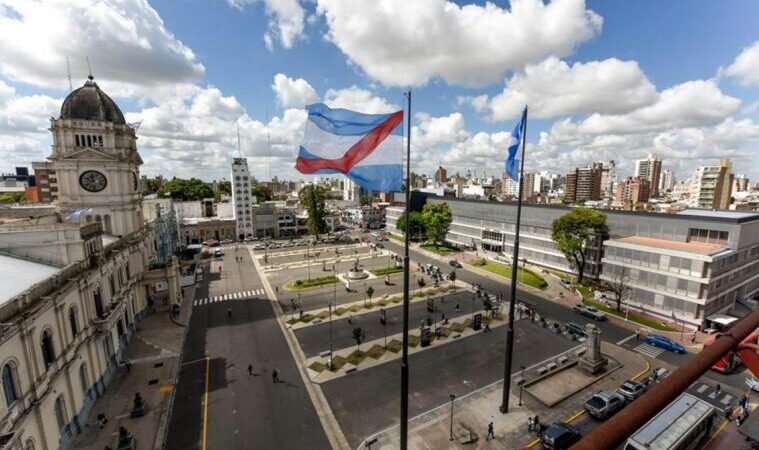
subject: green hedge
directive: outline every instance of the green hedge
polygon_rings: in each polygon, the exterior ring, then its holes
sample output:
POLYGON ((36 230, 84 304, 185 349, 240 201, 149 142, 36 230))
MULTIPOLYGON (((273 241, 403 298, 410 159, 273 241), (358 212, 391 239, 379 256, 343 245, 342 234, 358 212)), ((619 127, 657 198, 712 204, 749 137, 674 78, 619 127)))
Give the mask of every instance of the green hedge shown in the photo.
POLYGON ((390 266, 382 268, 376 269, 370 271, 373 275, 377 276, 381 276, 403 272, 403 267, 391 266, 390 266))
POLYGON ((322 276, 324 277, 313 278, 309 280, 296 280, 285 285, 285 289, 290 290, 301 290, 328 284, 332 284, 337 282, 338 278, 334 275, 322 276))
MULTIPOLYGON (((548 283, 539 275, 529 270, 519 267, 517 268, 518 278, 518 282, 540 289, 545 289, 548 287, 548 283)), ((482 268, 496 274, 507 278, 511 278, 512 268, 510 265, 501 264, 490 261, 486 261, 482 268)))
POLYGON ((421 245, 422 250, 423 249, 437 254, 443 256, 459 253, 462 251, 458 248, 447 244, 436 246, 433 244, 425 244, 421 245))

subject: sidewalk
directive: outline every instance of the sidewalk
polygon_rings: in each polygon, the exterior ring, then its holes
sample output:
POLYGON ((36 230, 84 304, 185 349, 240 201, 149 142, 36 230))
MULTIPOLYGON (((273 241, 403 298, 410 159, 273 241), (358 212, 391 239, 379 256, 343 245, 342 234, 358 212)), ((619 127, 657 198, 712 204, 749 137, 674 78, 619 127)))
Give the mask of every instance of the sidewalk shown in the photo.
POLYGON ((171 321, 168 310, 147 316, 138 326, 137 331, 125 349, 124 358, 131 362, 131 368, 119 367, 102 397, 96 400, 89 415, 88 422, 82 426, 82 433, 74 440, 73 448, 89 450, 103 450, 107 445, 114 449, 119 427, 124 426, 135 438, 140 449, 160 448, 162 436, 170 401, 177 366, 183 343, 185 328, 171 321), (139 391, 147 406, 146 414, 139 418, 129 418, 134 396, 139 391), (96 416, 102 412, 108 420, 106 427, 101 430, 96 423, 96 416))
MULTIPOLYGON (((499 408, 502 396, 502 380, 454 400, 453 414, 454 434, 461 424, 472 429, 479 439, 473 444, 463 444, 450 440, 450 423, 451 417, 450 402, 411 419, 409 427, 409 448, 417 450, 436 449, 458 449, 471 448, 506 449, 529 448, 537 444, 534 434, 527 431, 527 418, 538 415, 544 425, 559 421, 573 422, 586 419, 582 403, 599 389, 616 389, 624 380, 642 376, 651 367, 642 357, 634 352, 608 344, 603 344, 602 351, 619 360, 624 364, 621 368, 609 374, 559 403, 554 408, 548 408, 532 397, 525 391, 522 396, 522 406, 519 406, 519 387, 512 381, 512 391, 510 397, 510 409, 508 414, 501 414, 499 408), (494 422, 495 439, 489 441, 485 439, 487 423, 494 422)), ((399 448, 399 427, 396 426, 368 438, 378 440, 371 447, 376 450, 387 450, 399 448)))

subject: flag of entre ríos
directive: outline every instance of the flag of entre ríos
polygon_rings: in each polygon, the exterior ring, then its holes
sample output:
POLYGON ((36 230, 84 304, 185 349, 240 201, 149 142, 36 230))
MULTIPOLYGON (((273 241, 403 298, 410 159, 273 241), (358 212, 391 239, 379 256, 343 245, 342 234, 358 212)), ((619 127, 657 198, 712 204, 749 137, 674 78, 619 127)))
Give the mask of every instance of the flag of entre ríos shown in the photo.
POLYGON ((308 114, 304 138, 301 144, 295 167, 302 174, 319 174, 342 173, 354 181, 361 187, 369 191, 388 192, 401 191, 403 142, 402 129, 403 111, 386 114, 365 114, 342 109, 332 109, 322 103, 305 106, 308 114))
POLYGON ((525 108, 520 121, 516 126, 512 134, 514 141, 508 148, 508 154, 505 166, 505 171, 512 180, 517 181, 519 180, 519 160, 516 158, 521 142, 522 133, 524 129, 527 117, 527 108, 525 108))

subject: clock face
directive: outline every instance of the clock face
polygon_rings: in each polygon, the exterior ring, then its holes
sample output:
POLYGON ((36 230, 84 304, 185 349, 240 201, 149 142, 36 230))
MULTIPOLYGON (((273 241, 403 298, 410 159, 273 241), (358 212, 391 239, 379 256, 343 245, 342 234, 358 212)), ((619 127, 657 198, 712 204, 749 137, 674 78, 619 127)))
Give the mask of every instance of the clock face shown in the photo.
POLYGON ((103 190, 107 184, 107 180, 105 176, 100 172, 92 170, 89 170, 82 173, 80 177, 80 185, 86 190, 90 192, 99 192, 103 190))

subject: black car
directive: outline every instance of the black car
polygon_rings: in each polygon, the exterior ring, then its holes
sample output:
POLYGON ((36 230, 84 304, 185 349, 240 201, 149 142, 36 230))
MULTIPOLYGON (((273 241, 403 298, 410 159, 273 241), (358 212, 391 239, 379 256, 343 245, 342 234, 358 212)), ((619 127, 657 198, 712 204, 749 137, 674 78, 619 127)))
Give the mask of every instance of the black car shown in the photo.
POLYGON ((580 440, 582 436, 577 428, 569 424, 559 422, 551 425, 541 434, 541 440, 544 447, 551 450, 562 450, 567 449, 580 440))
POLYGON ((462 264, 455 260, 450 260, 449 263, 449 265, 455 268, 462 268, 462 264))

